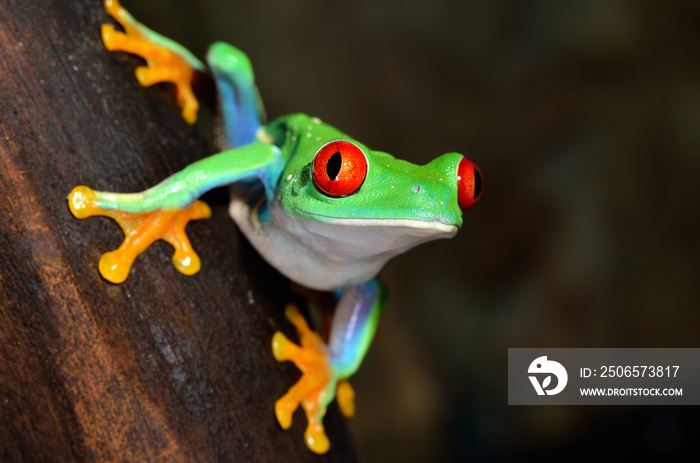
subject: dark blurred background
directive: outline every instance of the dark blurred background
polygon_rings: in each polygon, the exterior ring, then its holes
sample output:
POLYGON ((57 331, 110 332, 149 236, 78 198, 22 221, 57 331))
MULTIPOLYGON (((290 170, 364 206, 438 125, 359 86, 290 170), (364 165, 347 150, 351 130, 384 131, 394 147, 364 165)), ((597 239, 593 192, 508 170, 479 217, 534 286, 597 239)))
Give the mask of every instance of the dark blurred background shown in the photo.
POLYGON ((564 461, 626 459, 656 454, 680 460, 696 455, 700 416, 695 407, 516 407, 507 405, 507 347, 700 347, 700 35, 700 2, 689 0, 641 1, 387 0, 323 1, 122 0, 141 21, 187 46, 202 58, 210 42, 224 39, 250 55, 269 117, 300 111, 322 118, 372 147, 421 164, 445 152, 461 151, 482 169, 485 188, 481 203, 465 214, 465 225, 454 240, 430 243, 394 260, 384 273, 393 295, 367 360, 352 381, 358 392, 356 417, 351 421, 365 462, 542 461, 561 457, 564 461))

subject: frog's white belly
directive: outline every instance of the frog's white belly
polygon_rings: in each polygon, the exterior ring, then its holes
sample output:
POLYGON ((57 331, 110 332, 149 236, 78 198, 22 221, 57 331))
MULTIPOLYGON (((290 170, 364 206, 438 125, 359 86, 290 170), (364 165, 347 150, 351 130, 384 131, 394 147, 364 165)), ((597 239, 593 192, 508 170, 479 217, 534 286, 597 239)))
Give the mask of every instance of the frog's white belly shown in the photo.
POLYGON ((383 219, 337 219, 330 224, 288 215, 277 200, 269 206, 270 220, 262 224, 258 217, 256 208, 249 205, 245 198, 233 193, 229 209, 229 213, 256 250, 273 266, 288 278, 304 286, 314 289, 327 291, 339 289, 365 282, 376 276, 386 263, 393 257, 419 244, 436 239, 453 237, 458 227, 437 222, 423 222, 415 220, 383 219))

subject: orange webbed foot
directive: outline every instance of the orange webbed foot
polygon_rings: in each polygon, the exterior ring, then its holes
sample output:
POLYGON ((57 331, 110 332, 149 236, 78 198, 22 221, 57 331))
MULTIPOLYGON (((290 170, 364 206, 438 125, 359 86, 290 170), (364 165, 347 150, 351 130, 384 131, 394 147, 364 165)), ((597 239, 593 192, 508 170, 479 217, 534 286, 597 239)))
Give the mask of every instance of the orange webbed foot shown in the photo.
POLYGON ((119 249, 103 254, 99 262, 99 269, 102 276, 110 282, 121 283, 127 278, 134 259, 156 240, 162 239, 171 244, 175 249, 172 261, 177 270, 186 275, 191 275, 199 271, 201 265, 199 257, 194 251, 185 232, 185 227, 190 220, 196 220, 210 217, 211 211, 207 204, 198 200, 185 209, 161 209, 146 213, 131 213, 118 210, 104 209, 96 205, 96 192, 86 186, 80 186, 73 189, 69 196, 69 207, 75 217, 81 219, 93 216, 103 216, 111 218, 119 224, 126 236, 119 249))
POLYGON ((293 414, 301 403, 308 422, 305 434, 306 443, 309 449, 319 454, 327 452, 331 444, 325 433, 323 422, 327 406, 337 394, 340 410, 347 417, 354 415, 354 391, 347 380, 338 380, 333 371, 327 349, 321 337, 310 328, 296 307, 288 305, 285 311, 286 318, 296 327, 300 340, 300 345, 295 344, 280 332, 276 332, 272 341, 273 356, 280 362, 290 360, 302 371, 302 376, 294 386, 275 403, 275 414, 282 429, 288 429, 291 425, 293 414))
POLYGON ((107 12, 124 28, 124 32, 118 31, 112 26, 108 24, 103 24, 101 31, 103 42, 106 48, 111 51, 122 51, 140 56, 146 60, 147 66, 137 67, 136 74, 137 80, 145 87, 162 82, 172 82, 176 88, 176 95, 178 104, 182 111, 182 116, 190 125, 196 121, 199 104, 192 89, 192 84, 196 70, 193 63, 197 59, 193 57, 182 46, 152 31, 137 21, 120 5, 118 0, 104 0, 104 6, 107 12))

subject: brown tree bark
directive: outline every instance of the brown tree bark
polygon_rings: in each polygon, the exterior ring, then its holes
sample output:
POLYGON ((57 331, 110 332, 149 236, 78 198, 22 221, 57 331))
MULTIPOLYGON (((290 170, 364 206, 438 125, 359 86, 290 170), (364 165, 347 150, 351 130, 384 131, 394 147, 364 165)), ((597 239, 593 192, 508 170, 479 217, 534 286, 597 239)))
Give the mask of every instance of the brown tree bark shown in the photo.
POLYGON ((283 319, 282 308, 289 297, 285 280, 263 262, 241 237, 227 214, 225 194, 209 195, 213 218, 191 224, 187 231, 202 260, 202 271, 190 278, 177 273, 170 263, 171 249, 161 241, 138 257, 126 282, 117 286, 102 280, 96 268, 101 253, 117 248, 123 236, 116 223, 103 217, 77 220, 68 211, 66 196, 74 186, 82 183, 99 190, 141 191, 209 152, 201 135, 182 121, 168 87, 142 89, 132 75, 140 59, 104 50, 99 34, 100 24, 109 20, 99 0, 7 0, 0 3, 0 294, 0 458, 4 461, 355 461, 355 451, 344 420, 333 405, 326 420, 332 451, 319 459, 303 443, 304 416, 298 411, 291 430, 282 432, 274 417, 274 402, 300 377, 293 365, 274 362, 270 347, 271 336, 278 328, 296 340, 292 327, 283 319))

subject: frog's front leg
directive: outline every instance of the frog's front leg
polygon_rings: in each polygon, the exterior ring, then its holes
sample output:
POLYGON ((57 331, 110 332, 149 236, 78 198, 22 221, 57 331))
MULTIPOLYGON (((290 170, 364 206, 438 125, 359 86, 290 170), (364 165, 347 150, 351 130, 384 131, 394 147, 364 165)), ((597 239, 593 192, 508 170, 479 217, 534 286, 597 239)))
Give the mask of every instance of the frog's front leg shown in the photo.
POLYGON ((273 179, 279 175, 283 161, 277 148, 264 142, 255 142, 244 146, 227 150, 194 163, 150 189, 139 193, 126 194, 95 191, 85 186, 79 186, 73 189, 68 198, 70 209, 74 216, 80 219, 97 215, 110 217, 118 222, 126 236, 121 246, 115 251, 106 253, 101 257, 99 265, 100 272, 104 278, 114 283, 120 283, 126 279, 134 259, 156 240, 163 239, 175 247, 173 264, 181 273, 189 275, 196 273, 200 267, 199 258, 193 250, 185 233, 185 227, 189 221, 209 217, 210 211, 208 205, 196 199, 212 188, 245 179, 259 179, 268 190, 273 179))
MULTIPOLYGON (((95 191, 85 186, 78 186, 69 195, 69 207, 74 216, 81 219, 93 216, 103 216, 111 218, 119 224, 126 236, 118 249, 102 254, 99 263, 99 269, 102 276, 109 281, 115 283, 122 283, 127 277, 134 259, 155 241, 161 238, 173 246, 175 250, 172 261, 177 270, 186 275, 192 275, 200 269, 200 261, 193 249, 185 233, 185 227, 189 221, 207 218, 211 215, 210 207, 200 200, 184 208, 161 208, 154 211, 140 213, 108 208, 104 202, 115 194, 95 191)), ((115 203, 116 207, 131 208, 125 205, 134 202, 135 197, 124 196, 115 203)))
POLYGON ((328 404, 337 396, 340 411, 348 418, 354 415, 354 392, 347 379, 357 370, 369 347, 377 327, 379 316, 386 305, 387 295, 385 287, 376 279, 346 289, 338 301, 332 325, 328 344, 324 344, 320 336, 311 330, 297 309, 290 305, 286 310, 286 316, 296 328, 300 339, 300 345, 294 344, 279 331, 273 336, 272 347, 275 358, 279 361, 291 360, 302 372, 302 377, 275 405, 275 412, 282 429, 291 427, 292 415, 301 403, 308 421, 305 436, 307 446, 313 451, 322 455, 329 449, 330 443, 325 433, 323 421, 328 404))
POLYGON ((210 47, 207 53, 207 62, 215 80, 218 93, 219 107, 222 119, 221 130, 223 137, 222 144, 226 146, 236 146, 249 143, 255 138, 262 123, 265 118, 262 102, 255 84, 252 66, 246 54, 232 45, 218 41, 210 47))

